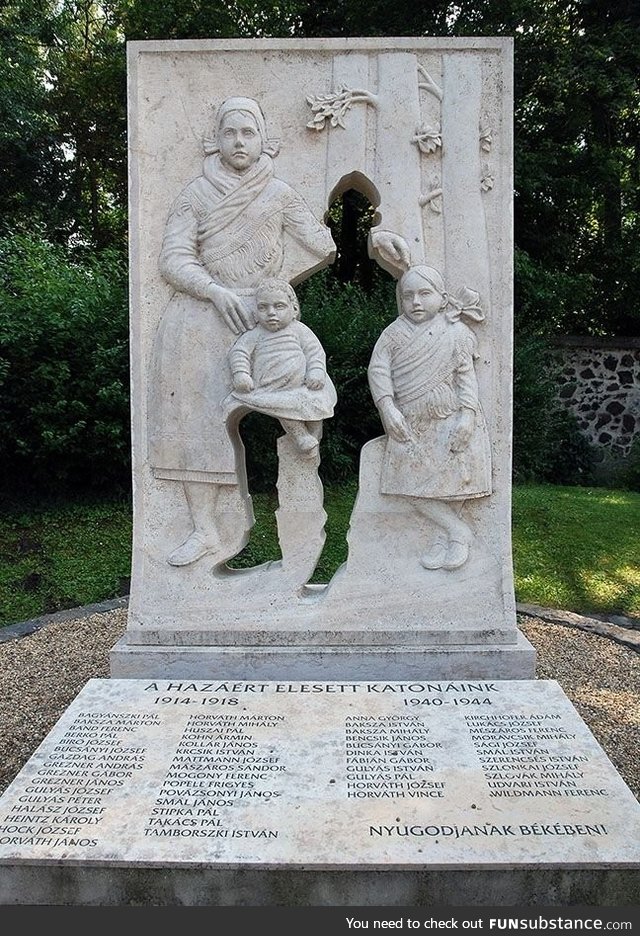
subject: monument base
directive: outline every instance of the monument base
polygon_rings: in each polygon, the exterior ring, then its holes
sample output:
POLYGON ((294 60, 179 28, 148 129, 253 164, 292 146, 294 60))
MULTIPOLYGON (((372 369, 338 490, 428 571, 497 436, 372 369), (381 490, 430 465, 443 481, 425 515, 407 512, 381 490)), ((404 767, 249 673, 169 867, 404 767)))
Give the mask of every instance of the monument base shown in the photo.
POLYGON ((322 679, 334 680, 355 679, 532 679, 535 674, 535 650, 522 633, 518 632, 516 642, 511 644, 444 646, 372 646, 368 647, 324 646, 232 646, 138 645, 128 642, 126 633, 114 646, 110 654, 110 670, 112 678, 182 678, 205 679, 222 672, 230 679, 294 679, 299 680, 322 679))
POLYGON ((97 867, 50 865, 28 866, 4 867, 0 884, 0 905, 129 906, 236 907, 340 907, 394 906, 401 907, 488 907, 637 906, 639 872, 605 868, 580 870, 538 868, 478 871, 384 869, 375 871, 344 870, 261 870, 218 868, 153 867, 137 868, 121 866, 97 867))
POLYGON ((0 904, 243 906, 534 906, 637 905, 640 897, 640 806, 556 681, 414 680, 402 681, 236 681, 159 679, 91 679, 0 799, 0 904))

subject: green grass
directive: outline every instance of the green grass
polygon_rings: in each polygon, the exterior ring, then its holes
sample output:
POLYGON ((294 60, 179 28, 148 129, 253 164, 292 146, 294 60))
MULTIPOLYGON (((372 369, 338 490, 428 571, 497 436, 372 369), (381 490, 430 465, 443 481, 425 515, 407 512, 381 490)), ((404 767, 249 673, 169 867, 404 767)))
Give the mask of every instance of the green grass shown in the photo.
POLYGON ((73 504, 5 509, 0 520, 0 626, 59 610, 92 603, 127 593, 131 550, 131 507, 125 500, 92 504, 73 504))
MULTIPOLYGON (((356 482, 338 487, 324 489, 324 503, 327 519, 325 526, 326 539, 322 553, 311 582, 320 583, 328 581, 341 563, 345 561, 347 554, 346 536, 351 513, 357 490, 356 482)), ((277 536, 275 513, 277 506, 276 496, 258 495, 253 500, 256 523, 247 546, 229 565, 233 567, 249 567, 270 559, 277 559, 281 557, 277 536)))
MULTIPOLYGON (((535 485, 513 488, 513 553, 517 601, 579 612, 620 613, 640 618, 640 493, 594 488, 535 485)), ((125 501, 6 509, 0 521, 0 626, 61 609, 92 603, 127 593, 130 569, 131 509, 125 501)), ((326 582, 346 556, 345 536, 356 491, 356 483, 325 490, 325 507, 328 515, 325 546, 313 582, 326 582)), ((279 557, 275 520, 275 499, 264 494, 253 497, 256 523, 248 545, 232 564, 236 566, 248 566, 279 557)))
POLYGON ((534 485, 515 488, 513 499, 513 550, 517 601, 585 613, 593 612, 616 613, 640 617, 640 494, 628 491, 591 488, 534 485))

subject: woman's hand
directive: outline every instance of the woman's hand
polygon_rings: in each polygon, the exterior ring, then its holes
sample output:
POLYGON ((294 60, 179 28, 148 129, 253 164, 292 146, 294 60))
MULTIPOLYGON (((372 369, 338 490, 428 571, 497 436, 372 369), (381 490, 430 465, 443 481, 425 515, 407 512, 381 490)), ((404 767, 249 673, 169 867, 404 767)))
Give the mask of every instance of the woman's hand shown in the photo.
POLYGON ((390 231, 378 230, 370 234, 370 242, 369 251, 370 255, 377 253, 395 268, 402 271, 406 271, 411 266, 411 256, 409 247, 406 241, 402 236, 390 231))
POLYGON ((210 290, 210 298, 216 309, 230 329, 236 334, 242 333, 252 328, 255 324, 252 313, 240 298, 232 291, 214 283, 210 290))

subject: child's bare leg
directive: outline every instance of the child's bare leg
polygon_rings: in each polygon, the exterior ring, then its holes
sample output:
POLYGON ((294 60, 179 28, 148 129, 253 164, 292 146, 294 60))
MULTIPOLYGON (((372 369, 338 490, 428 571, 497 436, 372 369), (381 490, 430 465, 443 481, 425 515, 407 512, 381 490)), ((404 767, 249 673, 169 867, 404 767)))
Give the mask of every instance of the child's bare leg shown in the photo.
POLYGON ((458 509, 448 502, 428 499, 416 499, 414 502, 417 510, 430 520, 439 529, 436 541, 431 549, 421 557, 421 563, 425 568, 432 569, 442 568, 453 569, 460 567, 467 561, 472 540, 472 531, 466 522, 460 517, 459 512, 461 505, 458 509))
POLYGON ((318 440, 307 428, 307 424, 301 420, 285 419, 280 419, 281 424, 286 433, 293 439, 296 446, 300 452, 306 455, 312 455, 317 449, 319 444, 318 440))

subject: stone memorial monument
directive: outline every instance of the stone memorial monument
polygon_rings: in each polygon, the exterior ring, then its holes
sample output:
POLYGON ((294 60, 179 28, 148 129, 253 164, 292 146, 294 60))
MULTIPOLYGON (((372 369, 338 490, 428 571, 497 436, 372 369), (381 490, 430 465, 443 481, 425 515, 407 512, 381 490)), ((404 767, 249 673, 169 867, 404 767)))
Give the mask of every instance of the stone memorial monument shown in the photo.
POLYGON ((507 39, 402 39, 147 42, 130 44, 131 320, 134 504, 133 572, 127 630, 112 652, 110 679, 90 680, 0 800, 0 904, 414 906, 629 905, 640 897, 640 806, 556 682, 534 679, 534 650, 517 630, 510 542, 511 461, 512 240, 511 42, 507 39), (363 446, 346 560, 329 582, 310 585, 324 542, 325 513, 319 472, 324 424, 338 402, 329 359, 306 321, 296 286, 334 259, 335 246, 324 220, 332 200, 351 187, 366 195, 377 210, 368 246, 372 257, 396 280, 396 304, 369 352, 368 386, 384 432, 363 446), (279 422, 277 528, 282 558, 245 570, 228 565, 248 541, 254 519, 239 423, 252 411, 279 422))
POLYGON ((134 501, 133 567, 127 631, 110 656, 112 677, 206 676, 215 670, 234 678, 533 677, 535 652, 517 629, 510 541, 512 293, 512 43, 510 39, 402 39, 374 39, 146 42, 129 45, 131 298, 134 501), (369 254, 397 281, 397 305, 371 353, 369 384, 384 434, 362 447, 358 489, 350 524, 347 559, 327 583, 309 585, 322 551, 326 516, 319 473, 324 419, 331 419, 337 399, 329 362, 297 299, 295 286, 334 260, 336 248, 325 220, 330 204, 349 188, 366 195, 377 213, 369 238, 369 254), (229 565, 248 542, 254 520, 239 423, 251 411, 279 421, 277 525, 281 558, 242 570, 229 565))

